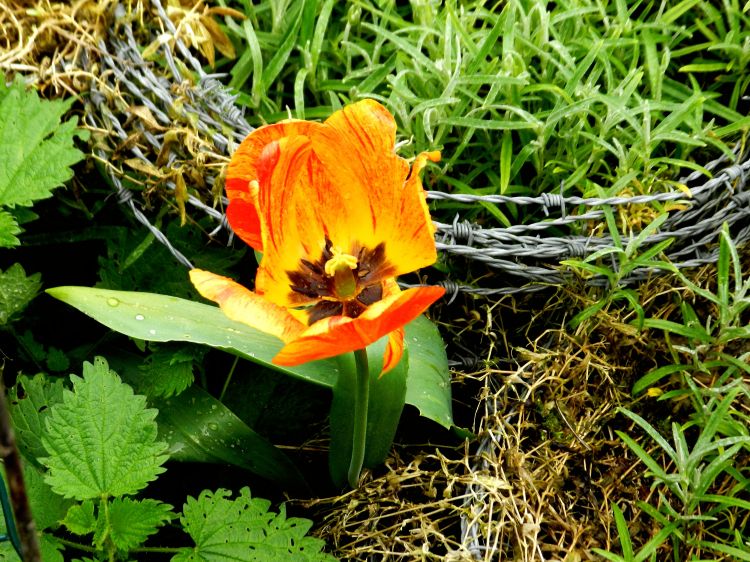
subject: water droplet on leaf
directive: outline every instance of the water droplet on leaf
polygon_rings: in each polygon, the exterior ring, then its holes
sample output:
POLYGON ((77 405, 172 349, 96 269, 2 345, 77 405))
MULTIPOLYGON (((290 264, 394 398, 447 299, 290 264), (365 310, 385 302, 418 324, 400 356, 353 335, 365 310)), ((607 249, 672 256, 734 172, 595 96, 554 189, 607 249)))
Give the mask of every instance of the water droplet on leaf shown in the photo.
POLYGON ((115 307, 119 305, 120 303, 119 299, 112 297, 111 297, 107 299, 107 304, 110 306, 115 307))
POLYGON ((135 317, 136 320, 141 321, 145 319, 145 317, 143 315, 139 314, 138 313, 135 317))

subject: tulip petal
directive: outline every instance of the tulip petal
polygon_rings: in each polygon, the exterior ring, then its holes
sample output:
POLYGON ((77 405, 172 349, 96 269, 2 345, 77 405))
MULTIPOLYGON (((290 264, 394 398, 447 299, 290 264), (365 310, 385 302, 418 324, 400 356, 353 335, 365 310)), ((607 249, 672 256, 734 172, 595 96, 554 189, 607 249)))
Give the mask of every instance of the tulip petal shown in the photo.
MULTIPOLYGON (((362 349, 384 336, 402 328, 406 324, 413 320, 444 294, 444 288, 430 286, 415 288, 391 295, 373 304, 357 318, 334 316, 320 320, 305 330, 298 338, 290 342, 272 359, 275 364, 286 366, 292 366, 314 360, 327 358, 358 349, 362 349)), ((390 342, 391 346, 390 351, 385 354, 389 366, 395 365, 401 357, 398 342, 394 345, 390 342)))
POLYGON ((404 342, 404 328, 400 328, 390 333, 388 342, 384 354, 382 370, 380 376, 382 376, 395 367, 400 361, 403 354, 404 342))
POLYGON ((296 307, 312 302, 309 296, 291 290, 289 273, 299 270, 303 259, 312 262, 320 258, 326 239, 325 226, 318 214, 319 205, 315 198, 315 194, 326 189, 326 178, 313 178, 313 155, 309 139, 303 136, 293 136, 274 141, 265 147, 256 164, 259 179, 258 206, 263 227, 262 231, 264 254, 256 279, 256 291, 277 305, 289 307, 296 307))
POLYGON ((286 343, 295 339, 306 329, 305 325, 294 317, 284 308, 274 304, 230 279, 210 272, 198 269, 194 269, 189 272, 191 281, 201 295, 209 300, 216 302, 227 317, 279 338, 286 343))
POLYGON ((263 126, 256 129, 247 136, 234 153, 228 166, 225 184, 229 205, 226 211, 228 221, 234 232, 244 241, 256 250, 263 251, 260 220, 257 210, 257 185, 253 186, 252 182, 258 180, 257 163, 264 148, 270 143, 289 136, 308 136, 310 132, 321 125, 317 123, 299 120, 287 120, 276 124, 263 126))
POLYGON ((390 266, 388 276, 397 276, 434 263, 436 256, 433 237, 434 229, 427 207, 419 173, 428 160, 439 161, 439 152, 422 153, 418 156, 410 173, 408 163, 395 153, 396 123, 388 110, 374 100, 363 100, 334 113, 321 127, 311 132, 311 142, 316 156, 322 165, 333 189, 328 196, 331 202, 323 207, 324 221, 329 227, 329 235, 335 246, 346 247, 352 242, 358 242, 371 250, 384 241, 386 258, 390 266))

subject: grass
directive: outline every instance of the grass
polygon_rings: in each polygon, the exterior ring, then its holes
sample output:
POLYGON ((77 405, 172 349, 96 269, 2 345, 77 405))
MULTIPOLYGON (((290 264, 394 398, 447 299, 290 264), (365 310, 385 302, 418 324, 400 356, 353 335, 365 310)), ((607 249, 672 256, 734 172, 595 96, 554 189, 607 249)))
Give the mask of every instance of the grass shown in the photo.
MULTIPOLYGON (((601 190, 607 195, 650 192, 674 188, 678 178, 687 171, 700 169, 708 154, 727 152, 737 133, 750 125, 743 96, 748 82, 748 14, 739 3, 726 1, 720 9, 707 1, 606 3, 592 0, 558 2, 551 6, 540 0, 518 1, 495 5, 482 2, 445 3, 415 2, 403 7, 390 2, 315 3, 291 0, 231 3, 249 16, 242 22, 226 18, 227 31, 238 44, 239 60, 222 60, 216 69, 229 72, 253 123, 270 122, 286 116, 321 118, 345 102, 371 96, 384 102, 397 117, 408 154, 437 146, 444 151, 439 187, 472 194, 537 194, 545 192, 594 195, 601 190)), ((511 205, 502 209, 463 209, 471 218, 479 212, 488 223, 505 225, 529 219, 511 205)))

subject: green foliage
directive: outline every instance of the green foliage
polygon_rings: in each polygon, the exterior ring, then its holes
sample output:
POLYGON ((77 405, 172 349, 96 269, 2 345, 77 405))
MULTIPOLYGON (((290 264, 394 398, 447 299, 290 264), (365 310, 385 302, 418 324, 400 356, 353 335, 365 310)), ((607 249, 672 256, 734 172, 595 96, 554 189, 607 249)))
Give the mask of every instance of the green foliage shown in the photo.
MULTIPOLYGON (((225 350, 283 373, 326 387, 331 387, 335 382, 338 368, 334 360, 321 360, 292 367, 283 367, 272 364, 271 360, 284 344, 279 339, 229 319, 217 307, 164 295, 136 292, 114 291, 84 287, 56 287, 47 290, 47 293, 71 305, 116 331, 138 339, 157 342, 178 341, 204 344, 225 350)), ((444 347, 437 329, 425 318, 419 318, 406 326, 405 344, 410 347, 411 366, 407 383, 406 402, 417 407, 423 415, 448 428, 452 426, 449 375, 444 347)))
MULTIPOLYGON (((71 101, 42 101, 34 91, 27 91, 20 76, 8 87, 4 76, 0 74, 0 164, 2 171, 0 175, 0 206, 31 206, 34 202, 51 196, 53 189, 61 185, 72 177, 71 166, 82 159, 83 153, 74 147, 74 137, 86 137, 84 133, 77 129, 77 119, 72 119, 61 123, 61 119, 71 106, 71 101)), ((0 247, 17 246, 19 242, 15 235, 20 232, 16 219, 6 211, 0 211, 0 247)))
POLYGON ((721 231, 715 290, 710 290, 695 283, 682 272, 671 267, 681 284, 701 300, 700 307, 692 305, 687 299, 680 298, 677 304, 683 320, 679 321, 662 318, 646 318, 643 323, 644 327, 664 331, 668 338, 675 362, 658 368, 641 377, 633 386, 633 393, 639 393, 670 375, 677 373, 704 373, 710 370, 724 372, 718 379, 718 384, 723 384, 728 380, 750 373, 748 362, 750 352, 739 352, 735 355, 730 350, 742 349, 742 343, 750 339, 750 327, 745 318, 750 302, 750 275, 743 276, 741 258, 725 223, 721 231), (710 311, 702 319, 696 308, 710 311), (679 339, 672 344, 671 336, 679 339))
POLYGON ((117 374, 109 370, 107 362, 98 357, 93 364, 85 363, 82 378, 72 374, 73 391, 64 391, 62 402, 51 407, 45 422, 46 433, 42 440, 49 456, 39 459, 49 470, 46 480, 59 495, 80 500, 135 494, 165 470, 161 466, 166 460, 166 444, 157 441, 156 409, 145 409, 145 397, 134 395, 131 388, 123 383, 117 374))
MULTIPOLYGON (((242 104, 252 107, 259 123, 291 116, 308 119, 325 117, 345 103, 369 96, 384 102, 397 118, 400 137, 411 140, 407 153, 441 147, 445 158, 442 178, 454 191, 477 194, 558 192, 562 183, 565 193, 591 194, 601 187, 610 193, 647 192, 671 187, 683 172, 700 168, 691 157, 706 147, 727 152, 725 141, 749 126, 740 101, 750 79, 747 67, 748 15, 729 0, 719 7, 707 0, 675 3, 572 2, 518 1, 490 5, 485 2, 362 2, 350 3, 265 0, 257 3, 235 0, 248 17, 242 22, 226 18, 227 32, 246 48, 236 62, 223 61, 242 104)), ((524 217, 519 207, 484 207, 487 219, 507 225, 524 217)), ((452 204, 446 203, 447 212, 452 218, 452 204)), ((480 206, 465 211, 476 214, 480 206)))
POLYGON ((31 301, 36 295, 41 287, 41 277, 38 273, 27 276, 22 266, 16 263, 11 266, 4 272, 0 269, 0 327, 5 326, 11 322, 17 314, 21 312, 31 301))
POLYGON ((148 357, 145 363, 140 367, 141 375, 138 379, 138 390, 150 397, 169 397, 180 393, 193 383, 194 370, 206 353, 206 349, 198 346, 171 344, 151 344, 149 347, 152 352, 148 357))
POLYGON ((671 538, 675 559, 698 559, 705 549, 730 554, 736 549, 730 546, 735 536, 741 545, 749 537, 743 535, 741 522, 750 517, 750 502, 742 498, 750 491, 750 481, 742 472, 742 464, 738 465, 738 455, 744 449, 750 452, 750 435, 747 424, 747 415, 741 414, 741 403, 750 396, 750 389, 738 379, 726 389, 723 396, 717 392, 703 392, 693 387, 699 418, 685 425, 673 423, 671 442, 641 416, 621 407, 620 412, 635 423, 656 446, 643 446, 639 441, 622 431, 616 432, 647 468, 657 490, 656 505, 642 502, 637 505, 662 528, 637 554, 633 553, 627 525, 618 509, 614 512, 623 552, 623 556, 596 549, 597 553, 612 561, 642 561, 653 555, 657 548, 671 538), (692 428, 697 429, 697 436, 692 436, 692 428))
POLYGON ((252 498, 248 488, 243 488, 237 498, 230 500, 231 492, 221 489, 213 493, 204 491, 197 499, 190 497, 184 506, 181 521, 186 531, 197 545, 193 548, 185 548, 172 558, 172 562, 222 562, 229 559, 238 561, 259 562, 307 561, 312 562, 335 561, 333 557, 321 552, 323 540, 305 536, 311 525, 310 521, 298 518, 287 518, 283 506, 278 514, 268 511, 270 504, 267 500, 252 498))
POLYGON ((37 463, 39 458, 47 453, 41 441, 46 427, 45 421, 49 415, 51 407, 63 401, 63 380, 55 380, 39 373, 33 377, 22 375, 10 392, 11 407, 10 412, 21 450, 25 457, 37 463))

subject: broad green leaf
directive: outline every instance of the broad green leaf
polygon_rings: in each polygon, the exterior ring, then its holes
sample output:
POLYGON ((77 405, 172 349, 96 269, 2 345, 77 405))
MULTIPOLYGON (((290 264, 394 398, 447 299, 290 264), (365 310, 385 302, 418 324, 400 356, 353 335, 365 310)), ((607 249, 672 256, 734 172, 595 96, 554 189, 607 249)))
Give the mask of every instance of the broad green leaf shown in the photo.
POLYGON ((159 399, 152 402, 159 410, 158 420, 161 437, 169 443, 170 458, 180 461, 226 463, 241 467, 270 480, 296 490, 304 488, 304 478, 285 454, 251 429, 220 402, 199 387, 192 386, 179 395, 168 399, 159 399))
POLYGON ((63 397, 63 380, 38 374, 33 377, 22 375, 18 378, 16 385, 9 391, 10 411, 14 427, 18 440, 19 447, 25 458, 38 464, 38 458, 47 454, 41 440, 45 430, 45 420, 50 411, 50 407, 61 402, 63 397))
POLYGON ((128 498, 117 498, 108 506, 109 530, 108 536, 119 550, 128 551, 140 545, 151 535, 157 532, 159 527, 176 517, 171 506, 152 499, 136 500, 128 498))
POLYGON ((227 351, 313 383, 332 386, 337 375, 335 361, 317 361, 297 367, 281 367, 271 364, 271 360, 282 347, 282 342, 274 337, 227 318, 218 307, 169 296, 150 293, 118 291, 80 287, 58 287, 46 291, 51 295, 73 306, 112 329, 128 336, 149 341, 184 341, 207 345, 227 351))
POLYGON ((45 421, 46 431, 42 442, 49 456, 39 459, 49 470, 46 480, 57 494, 79 500, 135 494, 165 470, 161 466, 167 459, 165 443, 157 442, 156 409, 147 409, 145 397, 134 394, 132 388, 122 382, 117 374, 109 370, 107 362, 102 358, 96 358, 94 364, 83 363, 83 378, 71 374, 73 391, 64 390, 62 402, 52 407, 45 421))
MULTIPOLYGON (((387 337, 382 339, 367 348, 370 391, 369 392, 367 430, 364 467, 373 468, 382 464, 390 451, 404 404, 406 388, 406 380, 409 363, 407 349, 399 364, 390 371, 381 376, 383 358, 387 337)), ((357 392, 357 375, 355 358, 353 352, 338 356, 339 368, 339 378, 333 388, 333 399, 330 413, 331 439, 329 457, 329 468, 334 485, 340 488, 346 484, 353 445, 354 420, 354 405, 357 392)))
POLYGON ((52 196, 51 190, 59 186, 72 177, 71 166, 83 158, 83 153, 73 146, 75 136, 86 137, 85 133, 77 129, 77 122, 75 118, 61 123, 62 116, 68 111, 72 101, 42 101, 34 91, 27 91, 20 76, 8 87, 4 77, 0 74, 0 205, 15 205, 30 206, 34 201, 52 196))
POLYGON ((445 346, 436 326, 423 315, 405 326, 405 347, 408 348, 409 362, 405 402, 418 408, 421 415, 438 423, 448 430, 453 424, 451 398, 450 374, 445 346))
MULTIPOLYGON (((112 329, 131 337, 149 341, 185 341, 204 344, 230 352, 273 369, 322 386, 332 387, 338 374, 337 362, 333 359, 317 361, 294 367, 282 367, 272 364, 271 360, 282 347, 280 340, 227 318, 217 307, 164 295, 69 286, 47 289, 50 295, 67 303, 112 329)), ((407 384, 406 402, 418 408, 422 415, 448 428, 452 426, 450 379, 444 345, 435 326, 423 316, 406 326, 405 342, 409 349, 410 369, 407 384)))
POLYGON ((305 535, 312 525, 309 520, 298 518, 287 518, 283 506, 278 514, 268 511, 270 504, 268 500, 252 498, 249 489, 244 487, 236 499, 231 499, 231 491, 220 489, 215 492, 203 491, 196 500, 190 496, 183 508, 182 525, 195 543, 195 548, 185 548, 172 558, 172 562, 202 561, 207 562, 223 562, 230 559, 239 562, 334 562, 335 558, 321 551, 324 545, 322 540, 305 535))
POLYGON ((20 264, 16 263, 11 266, 4 272, 0 269, 0 327, 5 325, 12 321, 14 316, 22 311, 31 301, 34 298, 41 287, 41 277, 38 273, 27 276, 23 268, 20 264))

